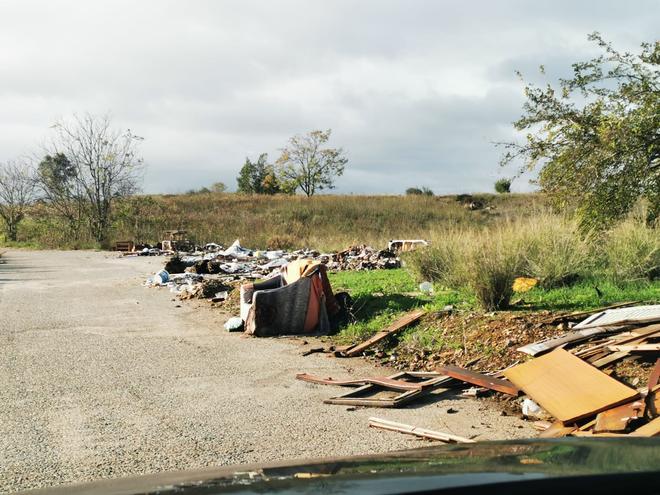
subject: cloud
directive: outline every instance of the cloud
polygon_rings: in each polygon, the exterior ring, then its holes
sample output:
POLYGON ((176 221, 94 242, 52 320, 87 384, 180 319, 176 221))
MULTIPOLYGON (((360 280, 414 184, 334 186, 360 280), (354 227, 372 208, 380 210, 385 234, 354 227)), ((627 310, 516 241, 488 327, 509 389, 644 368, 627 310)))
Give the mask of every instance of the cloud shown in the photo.
MULTIPOLYGON (((268 152, 273 160, 291 135, 315 129, 333 128, 332 144, 346 149, 350 160, 344 176, 337 181, 337 192, 399 193, 411 185, 425 185, 440 193, 490 190, 495 179, 514 172, 498 168, 499 152, 491 142, 512 137, 511 122, 519 115, 523 96, 514 69, 534 79, 539 64, 544 64, 549 78, 566 75, 572 62, 595 54, 585 35, 597 29, 621 48, 633 50, 643 41, 653 40, 660 17, 656 2, 642 1, 633 6, 618 2, 526 2, 522 1, 453 3, 423 0, 303 1, 211 1, 116 0, 40 2, 27 0, 0 3, 0 107, 0 161, 30 152, 43 140, 54 120, 76 112, 111 113, 117 126, 128 127, 146 138, 141 149, 148 167, 144 187, 147 192, 177 192, 223 180, 231 187, 245 156, 268 152)), ((529 190, 524 180, 516 182, 514 189, 529 190)))

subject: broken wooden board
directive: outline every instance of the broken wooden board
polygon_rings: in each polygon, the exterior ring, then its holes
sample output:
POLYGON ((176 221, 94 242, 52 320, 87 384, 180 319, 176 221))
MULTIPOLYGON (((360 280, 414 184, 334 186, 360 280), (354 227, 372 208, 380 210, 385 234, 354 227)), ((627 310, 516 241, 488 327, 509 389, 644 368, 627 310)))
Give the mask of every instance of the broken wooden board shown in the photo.
MULTIPOLYGON (((319 377, 305 373, 296 374, 296 379, 307 382, 326 385, 345 386, 360 386, 370 384, 379 385, 396 390, 417 390, 423 388, 423 382, 417 383, 394 379, 387 377, 378 377, 358 379, 337 380, 330 377, 326 378, 319 377)), ((442 375, 436 373, 435 377, 442 375)), ((434 376, 428 377, 433 378, 434 376)))
POLYGON ((466 369, 451 365, 442 365, 435 369, 442 374, 452 377, 464 382, 483 387, 503 393, 515 396, 519 395, 519 390, 515 385, 508 381, 485 375, 466 369))
POLYGON ((407 314, 396 320, 387 327, 362 343, 339 349, 337 349, 336 355, 342 357, 352 357, 360 354, 375 344, 388 337, 397 333, 416 322, 427 313, 423 310, 418 310, 407 314))
POLYGON ((563 349, 557 349, 549 353, 504 371, 504 375, 515 385, 521 389, 543 408, 556 418, 566 424, 593 415, 637 398, 639 393, 596 369, 563 349))
POLYGON ((577 425, 574 424, 570 425, 564 425, 561 421, 557 421, 552 423, 549 428, 540 433, 539 437, 544 438, 558 438, 566 436, 578 429, 577 425))
POLYGON ((644 400, 635 400, 635 401, 606 410, 598 414, 595 425, 593 429, 594 433, 613 432, 623 432, 627 429, 630 422, 635 419, 642 417, 644 413, 645 405, 644 400))
POLYGON ((648 423, 629 434, 629 436, 642 437, 651 437, 660 435, 660 417, 657 417, 648 423))
POLYGON ((396 422, 374 417, 369 417, 369 427, 379 428, 417 436, 423 438, 438 440, 445 442, 466 443, 475 443, 475 441, 470 439, 447 433, 435 431, 396 422))
POLYGON ((613 352, 625 352, 629 353, 650 352, 660 352, 660 344, 644 344, 612 345, 608 346, 607 349, 613 352))
POLYGON ((435 372, 432 377, 428 379, 428 373, 418 372, 403 372, 387 377, 396 380, 407 380, 411 382, 420 384, 421 387, 411 390, 406 391, 396 390, 383 385, 373 384, 368 384, 353 390, 345 394, 324 400, 324 403, 330 404, 376 407, 398 407, 417 399, 427 394, 431 391, 442 386, 448 386, 456 380, 447 376, 438 376, 435 372))

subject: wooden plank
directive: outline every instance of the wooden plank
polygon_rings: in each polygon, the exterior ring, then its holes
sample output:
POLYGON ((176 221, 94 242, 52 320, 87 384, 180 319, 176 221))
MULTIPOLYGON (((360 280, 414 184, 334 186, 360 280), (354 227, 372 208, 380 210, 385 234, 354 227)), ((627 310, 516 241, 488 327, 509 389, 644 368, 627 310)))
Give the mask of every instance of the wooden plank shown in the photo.
POLYGON ((611 345, 606 348, 613 352, 625 352, 629 353, 644 352, 660 352, 660 344, 638 344, 634 345, 633 344, 629 345, 611 345))
POLYGON ((644 413, 645 405, 643 400, 635 400, 635 401, 606 410, 598 414, 594 428, 594 433, 611 432, 621 432, 625 431, 632 420, 641 417, 644 413))
POLYGON ((640 437, 651 437, 660 435, 660 417, 657 417, 648 423, 629 434, 629 436, 640 437))
POLYGON ((591 415, 632 400, 639 396, 638 392, 606 375, 563 349, 557 349, 545 355, 504 371, 504 375, 515 385, 556 418, 566 424, 591 415))
POLYGON ((561 421, 557 421, 552 423, 549 428, 542 432, 538 437, 545 438, 557 438, 566 436, 577 430, 578 426, 574 424, 570 425, 564 425, 561 421))
POLYGON ((378 377, 359 379, 337 380, 330 377, 326 378, 319 377, 305 373, 296 374, 296 379, 308 382, 326 385, 345 386, 360 386, 368 384, 380 385, 389 388, 397 390, 417 390, 423 388, 423 383, 408 382, 387 377, 378 377))
POLYGON ((419 437, 443 441, 443 442, 466 443, 474 443, 476 441, 448 433, 435 431, 383 419, 374 417, 369 417, 369 426, 375 428, 379 428, 402 433, 414 435, 419 437))
POLYGON ((427 312, 423 310, 418 310, 407 314, 396 320, 386 328, 365 341, 340 352, 339 355, 346 357, 352 357, 360 354, 370 347, 384 339, 400 331, 418 321, 427 312))
POLYGON ((436 368, 439 373, 446 375, 471 384, 476 385, 507 394, 515 396, 519 395, 519 389, 508 381, 485 375, 466 369, 451 365, 444 365, 436 368))
MULTIPOLYGON (((394 389, 382 385, 368 384, 353 390, 345 394, 324 400, 325 404, 345 405, 389 408, 390 407, 399 407, 411 401, 422 397, 431 391, 444 385, 448 385, 455 380, 447 376, 439 376, 439 377, 426 380, 422 383, 422 387, 418 389, 405 391, 392 397, 378 397, 378 394, 385 392, 390 392, 394 389)), ((400 373, 389 378, 399 377, 407 373, 400 373)))

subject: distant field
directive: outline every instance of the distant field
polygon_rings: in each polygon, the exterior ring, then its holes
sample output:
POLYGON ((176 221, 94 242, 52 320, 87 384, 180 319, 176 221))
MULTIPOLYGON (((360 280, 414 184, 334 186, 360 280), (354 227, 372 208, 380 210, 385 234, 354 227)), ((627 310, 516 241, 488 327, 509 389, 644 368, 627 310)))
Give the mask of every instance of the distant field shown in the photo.
MULTIPOLYGON (((227 193, 135 196, 116 205, 111 240, 134 240, 139 243, 155 243, 161 240, 162 231, 170 229, 188 230, 190 238, 198 243, 216 242, 226 245, 238 238, 243 245, 254 248, 295 248, 306 247, 324 250, 342 249, 351 244, 369 244, 375 247, 384 247, 388 240, 396 238, 432 238, 450 227, 487 225, 500 220, 531 216, 545 210, 544 199, 540 194, 474 195, 474 199, 482 202, 490 208, 471 211, 455 196, 383 196, 323 195, 310 198, 299 196, 252 196, 227 193)), ((19 238, 22 243, 37 247, 63 248, 68 247, 94 247, 94 243, 88 239, 73 241, 65 235, 63 225, 43 205, 34 207, 29 217, 20 225, 19 238)))
POLYGON ((195 195, 151 196, 138 203, 139 214, 132 213, 116 222, 115 238, 134 238, 139 241, 152 242, 159 239, 161 230, 177 228, 188 230, 193 239, 200 243, 213 241, 228 244, 238 237, 245 246, 257 248, 294 248, 307 247, 326 250, 341 249, 351 244, 368 244, 378 247, 385 246, 388 240, 399 238, 429 238, 440 233, 447 227, 487 224, 505 218, 527 216, 544 209, 542 196, 536 195, 510 195, 506 196, 482 195, 474 197, 492 208, 470 211, 454 197, 386 196, 354 196, 326 195, 309 198, 297 196, 251 196, 212 193, 195 195))

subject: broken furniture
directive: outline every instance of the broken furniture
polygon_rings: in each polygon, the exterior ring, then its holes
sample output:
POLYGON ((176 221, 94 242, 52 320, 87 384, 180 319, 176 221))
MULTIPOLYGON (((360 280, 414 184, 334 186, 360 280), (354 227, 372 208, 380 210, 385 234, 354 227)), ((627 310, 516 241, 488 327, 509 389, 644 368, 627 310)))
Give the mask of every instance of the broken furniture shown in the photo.
POLYGON ((282 274, 260 283, 246 284, 241 287, 241 314, 245 322, 245 332, 251 335, 263 337, 267 336, 308 334, 314 332, 326 334, 331 330, 329 317, 338 313, 339 309, 328 280, 325 266, 311 260, 298 260, 284 267, 282 274))
POLYGON ((115 251, 117 251, 127 253, 133 252, 135 249, 135 243, 132 241, 129 240, 125 241, 116 241, 115 244, 115 251))
POLYGON ((162 249, 164 251, 186 251, 194 249, 192 243, 187 238, 187 231, 183 230, 167 230, 163 232, 162 249))

